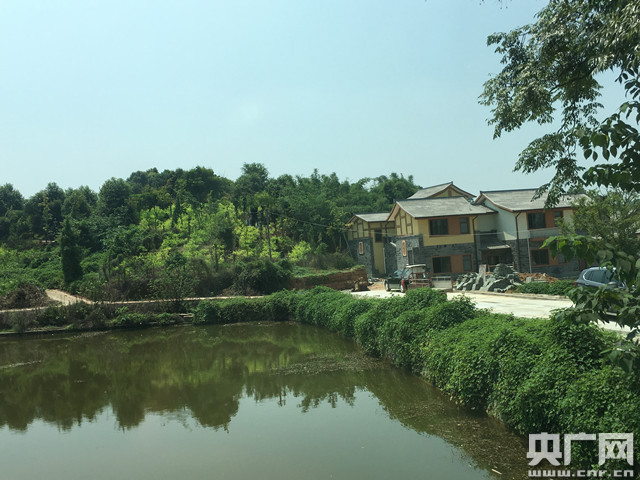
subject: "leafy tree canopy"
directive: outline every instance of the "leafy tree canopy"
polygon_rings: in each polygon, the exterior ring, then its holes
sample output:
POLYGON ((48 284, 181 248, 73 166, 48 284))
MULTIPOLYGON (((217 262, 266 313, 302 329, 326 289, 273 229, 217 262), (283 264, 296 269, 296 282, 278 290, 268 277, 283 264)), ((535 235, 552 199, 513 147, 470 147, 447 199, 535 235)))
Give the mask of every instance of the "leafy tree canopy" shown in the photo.
POLYGON ((480 102, 493 108, 489 123, 494 126, 494 136, 516 129, 529 122, 558 125, 556 129, 532 141, 520 155, 515 169, 528 173, 547 167, 555 168, 555 177, 542 189, 550 189, 549 202, 553 203, 559 195, 573 186, 598 185, 635 190, 640 189, 640 156, 637 125, 640 118, 640 79, 638 74, 640 61, 640 0, 553 0, 537 14, 536 22, 506 33, 497 33, 488 38, 488 45, 495 45, 504 65, 500 73, 485 83, 480 102), (601 123, 596 116, 602 106, 598 101, 601 88, 598 75, 612 70, 627 93, 628 101, 601 123), (584 157, 597 161, 601 157, 607 161, 586 168, 579 165, 580 150, 584 157))
MULTIPOLYGON (((620 195, 640 193, 640 136, 637 128, 640 117, 640 0, 552 0, 538 14, 535 22, 507 33, 498 33, 489 37, 488 44, 495 45, 504 66, 500 73, 485 83, 481 102, 492 107, 492 116, 488 122, 494 126, 494 137, 519 128, 526 123, 553 124, 556 129, 531 142, 518 159, 515 169, 528 173, 549 167, 555 169, 555 176, 540 189, 549 191, 548 204, 552 206, 563 192, 587 186, 602 186, 620 189, 620 195), (603 106, 597 101, 602 87, 597 79, 606 71, 613 71, 626 93, 627 101, 601 122, 597 116, 603 106), (598 162, 587 168, 578 163, 581 157, 598 162)), ((610 217, 609 234, 605 226, 600 232, 586 230, 589 234, 552 237, 546 241, 553 255, 561 253, 568 259, 575 257, 610 268, 626 288, 575 289, 571 295, 576 307, 561 313, 580 322, 614 319, 621 325, 631 328, 630 339, 640 331, 640 256, 632 243, 621 243, 622 220, 613 229, 610 217)), ((639 352, 635 345, 621 342, 610 354, 630 371, 639 352)), ((613 195, 598 207, 583 205, 586 221, 598 222, 606 207, 616 203, 613 195)))

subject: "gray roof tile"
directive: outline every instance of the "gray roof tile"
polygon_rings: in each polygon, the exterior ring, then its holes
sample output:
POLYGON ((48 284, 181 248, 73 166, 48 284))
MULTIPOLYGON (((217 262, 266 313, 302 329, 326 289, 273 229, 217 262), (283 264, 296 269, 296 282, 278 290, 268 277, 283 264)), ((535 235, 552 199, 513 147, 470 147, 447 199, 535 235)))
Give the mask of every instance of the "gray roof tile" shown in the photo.
MULTIPOLYGON (((540 197, 533 199, 538 189, 521 189, 519 190, 508 190, 480 192, 480 194, 474 202, 476 204, 482 203, 483 197, 497 206, 510 211, 519 211, 544 209, 548 195, 545 191, 540 197)), ((570 207, 572 202, 586 195, 582 194, 566 195, 560 197, 558 204, 553 208, 565 208, 570 207)))
POLYGON ((481 205, 474 205, 462 197, 435 197, 437 198, 417 199, 409 199, 397 202, 395 203, 414 218, 424 218, 463 215, 475 215, 495 213, 493 210, 481 205))

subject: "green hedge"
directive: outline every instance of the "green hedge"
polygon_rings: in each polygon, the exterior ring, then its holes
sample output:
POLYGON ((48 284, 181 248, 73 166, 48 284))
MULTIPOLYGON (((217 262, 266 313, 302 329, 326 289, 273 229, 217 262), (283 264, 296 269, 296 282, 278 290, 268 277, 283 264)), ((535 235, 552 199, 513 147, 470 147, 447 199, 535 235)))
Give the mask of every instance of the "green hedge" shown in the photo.
POLYGON ((553 295, 566 296, 571 289, 575 288, 573 280, 560 280, 551 283, 547 282, 538 282, 524 283, 516 288, 515 292, 520 293, 536 294, 553 295))

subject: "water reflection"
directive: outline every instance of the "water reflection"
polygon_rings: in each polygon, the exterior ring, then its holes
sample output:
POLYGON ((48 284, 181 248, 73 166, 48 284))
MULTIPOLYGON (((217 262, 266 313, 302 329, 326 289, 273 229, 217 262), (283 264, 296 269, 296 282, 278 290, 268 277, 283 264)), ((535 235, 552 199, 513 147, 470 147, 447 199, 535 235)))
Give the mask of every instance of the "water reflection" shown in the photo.
POLYGON ((34 421, 39 420, 55 425, 64 432, 102 416, 109 408, 115 416, 118 427, 124 430, 135 429, 151 414, 179 416, 187 409, 202 427, 231 431, 242 401, 250 398, 257 402, 272 400, 282 408, 293 401, 299 412, 309 412, 321 405, 357 405, 358 392, 371 392, 391 419, 419 433, 438 436, 466 452, 485 470, 497 469, 508 478, 521 478, 526 469, 523 439, 508 433, 501 423, 461 410, 419 379, 362 354, 356 346, 336 335, 310 326, 283 323, 279 324, 193 327, 85 334, 77 336, 0 340, 0 427, 26 432, 34 421))

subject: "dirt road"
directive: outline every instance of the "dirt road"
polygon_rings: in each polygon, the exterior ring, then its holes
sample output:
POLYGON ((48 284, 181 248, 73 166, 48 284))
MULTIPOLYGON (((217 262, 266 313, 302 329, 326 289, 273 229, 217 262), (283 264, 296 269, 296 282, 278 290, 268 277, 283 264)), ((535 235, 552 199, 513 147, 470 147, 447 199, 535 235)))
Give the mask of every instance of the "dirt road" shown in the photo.
POLYGON ((62 303, 64 305, 68 305, 78 303, 86 303, 90 304, 93 303, 89 300, 81 297, 75 296, 60 290, 50 289, 45 290, 48 297, 53 301, 62 303))

